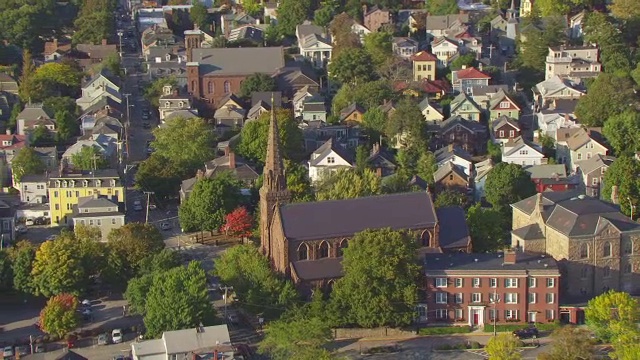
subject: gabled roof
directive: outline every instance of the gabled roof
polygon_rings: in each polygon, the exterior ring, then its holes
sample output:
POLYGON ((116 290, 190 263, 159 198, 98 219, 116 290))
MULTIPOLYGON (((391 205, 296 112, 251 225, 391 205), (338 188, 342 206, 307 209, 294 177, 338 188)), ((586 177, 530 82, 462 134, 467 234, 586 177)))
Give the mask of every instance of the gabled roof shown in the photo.
POLYGON ((470 236, 469 229, 466 223, 465 211, 461 207, 455 206, 448 207, 441 207, 435 210, 438 220, 440 230, 439 235, 439 243, 440 247, 446 249, 467 247, 471 241, 470 236))
POLYGON ((429 97, 425 97, 418 105, 420 109, 421 112, 423 112, 428 108, 430 108, 436 111, 442 115, 443 114, 443 110, 441 106, 437 103, 434 103, 429 101, 429 97))
POLYGON ((491 95, 490 104, 490 110, 495 110, 505 99, 507 100, 514 106, 519 110, 521 110, 521 109, 515 101, 507 94, 501 89, 499 91, 492 96, 491 95))
POLYGON ((53 119, 53 115, 49 109, 42 104, 27 104, 24 109, 17 117, 17 119, 33 120, 40 119, 53 119))
POLYGON ((518 136, 517 138, 511 139, 503 145, 503 156, 509 156, 515 153, 521 149, 526 147, 538 153, 539 155, 544 156, 544 154, 540 151, 536 145, 523 138, 522 136, 518 136))
POLYGON ((435 125, 443 134, 447 132, 456 126, 459 125, 464 128, 465 128, 471 132, 486 132, 485 126, 477 122, 465 119, 458 115, 449 118, 435 125))
POLYGON ((85 197, 79 197, 77 207, 80 208, 114 208, 118 209, 118 205, 104 197, 100 197, 96 198, 92 196, 85 197))
POLYGON ((426 51, 420 51, 412 56, 411 59, 413 61, 432 61, 436 62, 438 60, 436 56, 426 51))
POLYGON ((456 111, 460 105, 461 105, 466 102, 470 104, 479 112, 481 111, 479 106, 473 101, 473 99, 464 92, 462 92, 459 94, 451 101, 450 106, 450 112, 452 113, 456 111))
POLYGON ((269 111, 272 105, 271 102, 272 96, 276 107, 282 107, 282 92, 278 91, 271 92, 255 92, 251 93, 251 106, 255 106, 261 100, 266 106, 267 104, 269 111))
POLYGON ((468 182, 469 178, 460 167, 456 165, 451 162, 448 162, 438 168, 434 174, 434 182, 438 182, 445 178, 449 174, 453 173, 464 180, 464 181, 468 182))
POLYGON ((283 47, 247 47, 245 48, 202 48, 192 49, 192 63, 199 63, 201 75, 250 75, 256 73, 274 74, 279 69, 285 66, 283 47), (260 61, 255 61, 255 59, 260 59, 260 61))
POLYGON ((488 75, 484 73, 473 67, 468 68, 456 71, 454 71, 455 75, 455 78, 459 80, 466 79, 491 79, 491 76, 488 75))
POLYGON ((568 88, 577 93, 584 94, 585 92, 577 88, 577 85, 566 79, 564 79, 557 75, 556 75, 548 79, 539 83, 534 87, 534 91, 544 96, 548 96, 553 94, 565 88, 568 88))
POLYGON ((492 170, 494 166, 493 162, 491 158, 488 159, 475 164, 475 169, 476 173, 475 178, 475 183, 479 181, 487 175, 492 170))
POLYGON ((572 150, 576 150, 586 144, 590 141, 594 141, 604 147, 604 145, 595 140, 589 133, 587 130, 581 128, 570 136, 567 140, 567 146, 572 150))
POLYGON ((355 102, 351 103, 351 104, 340 111, 340 116, 341 120, 342 120, 356 111, 362 114, 364 114, 365 110, 359 105, 355 102))
POLYGON ((418 42, 415 40, 409 37, 394 37, 393 40, 393 44, 394 44, 398 47, 413 47, 418 46, 418 42))
POLYGON ((617 159, 613 157, 599 154, 595 154, 592 158, 585 160, 577 161, 576 164, 581 170, 583 174, 588 174, 603 167, 609 167, 617 159))
POLYGON ((307 96, 311 96, 313 95, 311 91, 309 90, 309 86, 305 85, 294 94, 293 99, 293 103, 297 103, 307 96))
POLYGON ((484 96, 496 94, 498 91, 503 90, 505 93, 509 89, 508 85, 501 84, 499 85, 482 85, 472 86, 471 89, 471 96, 473 97, 480 96, 484 96))
POLYGON ((217 109, 214 114, 214 119, 226 119, 230 118, 237 119, 244 119, 247 112, 244 108, 228 107, 225 106, 217 109))
POLYGON ((520 131, 520 128, 518 123, 516 119, 511 118, 505 115, 502 115, 492 122, 491 127, 491 128, 494 132, 505 125, 510 125, 515 130, 520 131))
POLYGON ((237 96, 233 93, 229 93, 226 95, 218 101, 218 108, 224 107, 228 104, 227 103, 231 102, 240 107, 244 106, 243 105, 243 101, 237 96))
POLYGON ((114 44, 99 45, 87 44, 76 44, 76 50, 83 53, 87 54, 91 59, 104 59, 113 54, 117 54, 117 46, 114 44))
POLYGON ((317 166, 320 161, 325 158, 328 154, 334 153, 341 158, 347 162, 353 164, 355 160, 354 155, 348 150, 339 144, 335 143, 332 138, 331 138, 324 143, 324 144, 314 151, 310 160, 309 163, 310 166, 317 166))
POLYGON ((567 177, 565 165, 561 164, 544 164, 542 165, 533 165, 524 167, 523 169, 530 174, 531 179, 544 179, 563 178, 567 177))
POLYGON ((434 48, 440 45, 445 42, 447 42, 452 45, 458 48, 459 46, 458 42, 450 39, 446 37, 439 37, 432 41, 431 46, 433 48, 434 48))
POLYGON ((511 231, 513 235, 523 240, 533 240, 544 239, 544 235, 538 224, 534 223, 511 231))
POLYGON ((457 23, 462 24, 469 22, 469 14, 452 14, 450 15, 427 15, 425 22, 425 30, 445 30, 457 23))
POLYGON ((387 113, 387 114, 396 109, 396 105, 395 101, 392 100, 390 101, 385 100, 383 104, 379 106, 379 109, 385 113, 387 113))
POLYGON ((458 157, 469 162, 472 162, 472 155, 470 154, 459 146, 455 145, 450 145, 439 149, 434 152, 435 159, 438 164, 454 157, 458 157))

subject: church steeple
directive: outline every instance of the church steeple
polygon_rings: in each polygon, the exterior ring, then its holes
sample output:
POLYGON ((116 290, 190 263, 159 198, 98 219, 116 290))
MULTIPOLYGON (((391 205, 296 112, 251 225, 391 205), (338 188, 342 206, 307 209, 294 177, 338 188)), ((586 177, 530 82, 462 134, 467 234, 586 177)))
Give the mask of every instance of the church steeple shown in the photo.
MULTIPOLYGON (((263 183, 260 189, 260 218, 261 240, 261 251, 274 262, 274 257, 286 257, 286 254, 281 254, 280 251, 274 251, 273 238, 271 231, 271 225, 278 206, 286 204, 291 201, 291 195, 287 188, 286 181, 285 171, 280 149, 279 134, 277 120, 275 114, 275 103, 272 93, 271 104, 271 111, 269 124, 267 150, 264 169, 263 170, 263 183)), ((282 250, 280 246, 276 248, 282 250)))
POLYGON ((506 16, 507 20, 514 19, 516 19, 516 15, 517 13, 516 11, 515 0, 511 0, 511 4, 509 9, 506 12, 506 16))

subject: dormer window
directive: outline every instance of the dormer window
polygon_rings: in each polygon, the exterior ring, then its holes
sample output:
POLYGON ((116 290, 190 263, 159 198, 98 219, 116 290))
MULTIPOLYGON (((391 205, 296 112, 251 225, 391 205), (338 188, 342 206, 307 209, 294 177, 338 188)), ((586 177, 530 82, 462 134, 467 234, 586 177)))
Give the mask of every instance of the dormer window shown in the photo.
POLYGON ((170 106, 170 102, 165 102, 165 108, 169 108, 170 106))
POLYGON ((3 146, 8 146, 12 145, 12 143, 9 139, 8 141, 3 141, 3 146))
POLYGON ((97 187, 101 187, 101 180, 96 180, 95 183, 97 187))
POLYGON ((58 180, 56 180, 56 187, 59 187, 57 188, 61 187, 61 182, 58 180))
POLYGON ((111 185, 109 186, 114 187, 116 186, 116 180, 113 180, 112 178, 111 183, 111 185))
POLYGON ((67 181, 63 181, 62 183, 62 187, 66 188, 68 184, 67 185, 67 181))
POLYGON ((73 187, 71 188, 75 187, 75 181, 70 181, 69 183, 69 187, 73 187))
POLYGON ((180 101, 179 103, 179 107, 182 108, 184 108, 184 102, 180 101))
POLYGON ((166 54, 165 59, 167 60, 165 61, 170 61, 171 57, 171 55, 170 54, 166 54))

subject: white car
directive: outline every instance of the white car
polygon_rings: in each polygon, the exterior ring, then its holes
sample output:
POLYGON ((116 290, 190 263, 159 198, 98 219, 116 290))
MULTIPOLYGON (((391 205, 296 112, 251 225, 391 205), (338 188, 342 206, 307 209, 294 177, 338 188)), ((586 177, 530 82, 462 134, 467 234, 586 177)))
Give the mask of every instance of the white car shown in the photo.
POLYGON ((8 346, 3 348, 3 355, 5 359, 14 356, 13 346, 8 346))
POLYGON ((143 210, 141 201, 139 200, 135 200, 133 204, 133 209, 136 211, 141 211, 143 210))
POLYGON ((21 224, 17 226, 16 227, 16 232, 20 233, 18 234, 23 234, 27 233, 28 229, 26 225, 21 224))
POLYGON ((27 218, 25 221, 25 225, 28 226, 33 226, 34 224, 34 219, 32 218, 27 218))
POLYGON ((123 342, 122 331, 121 329, 114 329, 112 332, 112 342, 115 344, 121 343, 123 342))

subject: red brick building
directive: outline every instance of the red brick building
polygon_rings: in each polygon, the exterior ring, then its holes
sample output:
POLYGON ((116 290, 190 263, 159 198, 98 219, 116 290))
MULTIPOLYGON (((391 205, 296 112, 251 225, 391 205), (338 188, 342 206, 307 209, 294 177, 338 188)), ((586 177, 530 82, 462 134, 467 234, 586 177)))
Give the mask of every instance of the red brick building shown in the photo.
POLYGON ((476 253, 426 254, 424 258, 426 301, 419 305, 420 321, 429 323, 458 324, 462 325, 481 326, 492 323, 495 317, 496 323, 515 322, 530 322, 545 323, 555 321, 559 315, 559 290, 560 274, 555 260, 548 256, 522 252, 508 251, 500 254, 486 254, 476 253))

